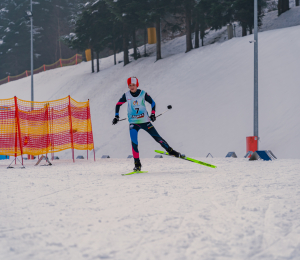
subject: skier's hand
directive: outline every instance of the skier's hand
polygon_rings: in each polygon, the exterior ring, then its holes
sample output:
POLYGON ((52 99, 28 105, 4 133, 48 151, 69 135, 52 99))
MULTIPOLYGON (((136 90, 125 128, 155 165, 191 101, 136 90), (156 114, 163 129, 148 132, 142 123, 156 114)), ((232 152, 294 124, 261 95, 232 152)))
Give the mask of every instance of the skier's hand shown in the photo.
POLYGON ((119 116, 116 115, 112 122, 113 125, 117 124, 119 120, 119 116))
POLYGON ((152 113, 150 117, 150 118, 153 123, 156 119, 156 118, 155 114, 152 113))

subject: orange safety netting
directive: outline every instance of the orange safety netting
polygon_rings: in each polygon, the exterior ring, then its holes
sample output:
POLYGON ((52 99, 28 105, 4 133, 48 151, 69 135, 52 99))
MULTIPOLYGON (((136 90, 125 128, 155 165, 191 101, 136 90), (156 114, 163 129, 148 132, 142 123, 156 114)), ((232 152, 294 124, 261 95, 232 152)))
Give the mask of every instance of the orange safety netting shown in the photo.
POLYGON ((0 100, 0 155, 5 155, 16 156, 24 154, 33 155, 40 155, 62 151, 68 149, 89 150, 93 150, 94 146, 90 110, 89 101, 85 102, 77 102, 69 96, 55 101, 37 102, 25 101, 15 97, 8 99, 0 100))
MULTIPOLYGON (((54 63, 50 65, 44 65, 34 70, 33 69, 33 74, 37 74, 44 71, 53 69, 65 66, 77 65, 77 64, 82 62, 82 55, 78 54, 77 54, 72 57, 68 59, 60 59, 54 63)), ((31 71, 26 70, 25 72, 16 76, 9 76, 5 78, 0 80, 0 85, 13 81, 26 77, 31 76, 31 71)))

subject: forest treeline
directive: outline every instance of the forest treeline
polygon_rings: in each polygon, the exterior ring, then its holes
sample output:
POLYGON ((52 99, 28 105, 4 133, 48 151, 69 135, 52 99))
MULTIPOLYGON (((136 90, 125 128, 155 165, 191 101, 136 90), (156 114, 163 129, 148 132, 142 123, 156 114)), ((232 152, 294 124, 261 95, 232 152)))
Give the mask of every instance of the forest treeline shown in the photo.
MULTIPOLYGON (((128 49, 130 41, 134 52, 134 59, 138 58, 136 38, 137 32, 145 31, 148 27, 155 27, 157 40, 156 47, 156 60, 162 59, 161 46, 161 30, 171 33, 184 31, 186 35, 186 53, 194 48, 198 48, 203 42, 207 29, 221 29, 224 25, 237 22, 241 25, 243 36, 253 32, 254 24, 254 1, 244 0, 98 0, 94 2, 88 2, 83 8, 81 13, 77 18, 74 32, 64 38, 64 42, 71 48, 79 50, 91 49, 93 53, 97 54, 106 48, 108 48, 113 51, 114 55, 120 51, 124 51, 124 65, 129 63, 128 49), (193 45, 192 34, 195 38, 193 45), (170 22, 170 15, 174 18, 170 22), (164 28, 160 28, 163 23, 164 28)), ((259 25, 261 25, 267 0, 258 0, 258 13, 259 25)))
MULTIPOLYGON (((69 58, 77 52, 90 48, 98 55, 102 50, 102 56, 119 52, 124 50, 124 65, 129 63, 128 48, 134 48, 134 59, 138 58, 139 54, 136 46, 145 42, 147 38, 146 28, 155 27, 157 35, 157 51, 156 56, 157 60, 162 59, 160 30, 163 36, 168 35, 181 35, 186 34, 186 51, 201 46, 207 29, 218 29, 227 24, 237 21, 243 27, 243 35, 253 32, 253 19, 254 11, 253 0, 95 0, 87 2, 82 0, 50 0, 46 1, 33 1, 34 49, 34 68, 38 68, 44 64, 51 64, 62 58, 69 58), (193 34, 194 41, 191 40, 193 34)), ((21 74, 26 70, 30 69, 30 22, 24 18, 26 10, 30 9, 30 0, 0 0, 0 78, 21 74)), ((259 20, 261 24, 266 4, 268 9, 272 5, 272 10, 278 9, 278 15, 289 9, 289 0, 258 0, 259 10, 259 20)), ((299 0, 295 0, 295 4, 299 6, 299 0)))

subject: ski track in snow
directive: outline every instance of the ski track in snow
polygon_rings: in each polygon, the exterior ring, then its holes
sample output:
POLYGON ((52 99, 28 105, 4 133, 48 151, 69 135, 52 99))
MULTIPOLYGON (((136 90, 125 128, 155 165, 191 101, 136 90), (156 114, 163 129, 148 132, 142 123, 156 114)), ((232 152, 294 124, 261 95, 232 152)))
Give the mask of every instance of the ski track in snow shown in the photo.
POLYGON ((0 259, 233 259, 300 259, 300 224, 299 159, 288 159, 269 162, 258 161, 250 162, 246 159, 196 158, 203 161, 217 165, 217 170, 172 158, 162 159, 142 159, 143 169, 150 173, 124 176, 120 173, 130 172, 133 166, 132 159, 99 159, 95 162, 79 160, 74 164, 69 160, 55 161, 52 167, 33 167, 34 162, 25 161, 26 169, 6 169, 8 161, 0 161, 1 176, 0 205, 0 259))

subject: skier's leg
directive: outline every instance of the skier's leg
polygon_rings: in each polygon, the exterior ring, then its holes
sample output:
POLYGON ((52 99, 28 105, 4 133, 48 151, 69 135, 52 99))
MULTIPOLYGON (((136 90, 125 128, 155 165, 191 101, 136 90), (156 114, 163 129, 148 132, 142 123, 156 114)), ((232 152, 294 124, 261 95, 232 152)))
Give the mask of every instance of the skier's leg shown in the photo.
POLYGON ((176 151, 170 147, 168 143, 160 136, 152 124, 149 122, 150 123, 141 124, 142 128, 146 131, 162 146, 169 154, 170 155, 172 155, 176 157, 181 157, 181 154, 176 151))
POLYGON ((176 157, 180 157, 181 155, 181 154, 172 149, 166 141, 159 135, 157 131, 151 123, 149 122, 150 123, 141 124, 142 128, 150 134, 155 140, 156 141, 171 155, 174 155, 176 157))
POLYGON ((130 132, 131 141, 132 145, 132 151, 134 159, 135 165, 136 170, 140 170, 141 169, 141 165, 139 157, 138 144, 138 131, 142 128, 139 125, 135 124, 130 124, 129 128, 130 132))

